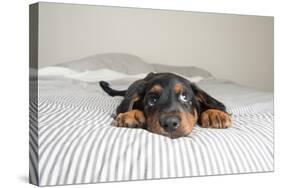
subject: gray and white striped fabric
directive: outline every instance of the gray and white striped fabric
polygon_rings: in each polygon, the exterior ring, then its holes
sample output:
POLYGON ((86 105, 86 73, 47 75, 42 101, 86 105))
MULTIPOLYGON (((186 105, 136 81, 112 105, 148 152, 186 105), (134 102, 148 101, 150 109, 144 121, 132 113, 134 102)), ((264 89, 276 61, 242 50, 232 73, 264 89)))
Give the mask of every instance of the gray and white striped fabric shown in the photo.
MULTIPOLYGON (((78 91, 70 94, 66 92, 67 88, 46 91, 42 88, 39 98, 38 137, 33 139, 38 141, 38 162, 38 182, 40 186, 86 183, 151 179, 213 175, 273 171, 273 112, 257 112, 255 105, 235 106, 229 106, 229 112, 233 114, 234 127, 224 130, 195 127, 191 135, 176 139, 171 139, 140 129, 119 128, 111 126, 112 116, 121 99, 78 91)), ((35 155, 30 155, 32 160, 35 155)))

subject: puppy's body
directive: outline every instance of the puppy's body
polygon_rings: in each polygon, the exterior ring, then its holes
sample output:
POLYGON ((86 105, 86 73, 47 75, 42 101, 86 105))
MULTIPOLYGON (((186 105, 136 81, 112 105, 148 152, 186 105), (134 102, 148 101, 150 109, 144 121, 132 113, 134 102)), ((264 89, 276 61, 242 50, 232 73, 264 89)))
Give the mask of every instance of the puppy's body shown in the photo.
POLYGON ((108 83, 101 81, 100 84, 103 89, 111 96, 124 96, 124 99, 118 107, 116 111, 115 125, 119 127, 131 127, 144 128, 151 132, 174 138, 185 136, 191 133, 192 129, 197 121, 202 127, 223 128, 231 127, 231 117, 227 114, 225 106, 192 83, 184 78, 171 73, 149 73, 144 79, 138 80, 131 84, 127 90, 122 91, 118 91, 110 88, 108 83))

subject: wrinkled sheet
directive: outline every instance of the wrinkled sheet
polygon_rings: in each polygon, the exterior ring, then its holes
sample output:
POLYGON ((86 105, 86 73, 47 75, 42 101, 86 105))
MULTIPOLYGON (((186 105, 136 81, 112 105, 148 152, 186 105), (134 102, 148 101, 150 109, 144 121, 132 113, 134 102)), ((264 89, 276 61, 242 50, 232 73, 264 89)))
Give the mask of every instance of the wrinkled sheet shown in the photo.
MULTIPOLYGON (((110 97, 102 91, 97 82, 86 82, 58 76, 54 77, 45 76, 39 78, 39 122, 38 131, 39 153, 38 157, 39 163, 39 185, 54 185, 134 180, 211 175, 243 173, 273 171, 273 97, 272 93, 256 91, 225 80, 209 79, 199 81, 197 85, 214 97, 226 104, 228 111, 232 114, 234 127, 227 129, 214 129, 195 127, 193 131, 189 136, 176 139, 172 139, 140 129, 117 128, 112 126, 112 114, 122 99, 121 97, 110 97)), ((114 89, 126 89, 136 78, 109 81, 114 89)), ((30 131, 36 131, 35 127, 30 131)))

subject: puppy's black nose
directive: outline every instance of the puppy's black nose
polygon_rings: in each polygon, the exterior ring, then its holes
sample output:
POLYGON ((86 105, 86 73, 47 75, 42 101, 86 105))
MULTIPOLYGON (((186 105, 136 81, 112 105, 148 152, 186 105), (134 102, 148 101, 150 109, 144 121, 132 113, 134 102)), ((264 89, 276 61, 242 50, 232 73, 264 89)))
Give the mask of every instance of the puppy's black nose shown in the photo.
POLYGON ((168 132, 172 132, 176 130, 179 125, 180 121, 179 117, 175 116, 168 116, 170 117, 166 117, 162 119, 162 122, 160 119, 160 124, 163 129, 164 127, 164 130, 168 132))

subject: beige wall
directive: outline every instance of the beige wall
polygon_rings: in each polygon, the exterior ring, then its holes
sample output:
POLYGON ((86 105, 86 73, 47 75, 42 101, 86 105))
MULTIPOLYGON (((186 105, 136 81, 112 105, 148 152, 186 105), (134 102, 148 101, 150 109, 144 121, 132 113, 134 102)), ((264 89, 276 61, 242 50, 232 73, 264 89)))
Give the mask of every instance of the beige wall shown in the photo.
POLYGON ((251 16, 174 11, 96 6, 79 5, 46 3, 39 3, 39 65, 40 67, 68 61, 103 52, 122 52, 134 54, 141 57, 148 62, 164 64, 184 65, 188 66, 191 65, 200 67, 209 71, 218 78, 226 78, 251 87, 269 91, 273 91, 273 17, 251 16))

